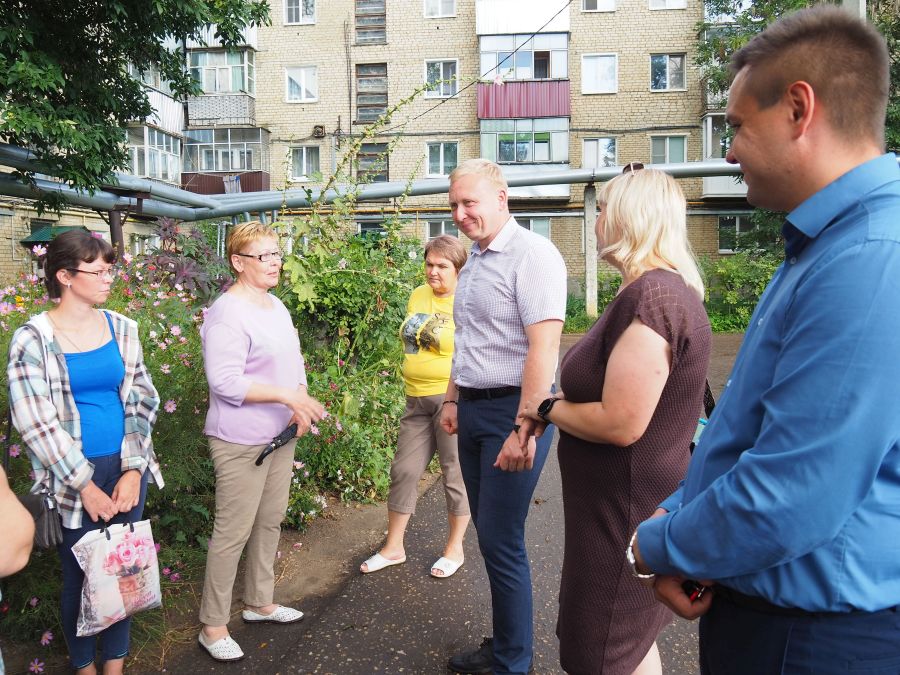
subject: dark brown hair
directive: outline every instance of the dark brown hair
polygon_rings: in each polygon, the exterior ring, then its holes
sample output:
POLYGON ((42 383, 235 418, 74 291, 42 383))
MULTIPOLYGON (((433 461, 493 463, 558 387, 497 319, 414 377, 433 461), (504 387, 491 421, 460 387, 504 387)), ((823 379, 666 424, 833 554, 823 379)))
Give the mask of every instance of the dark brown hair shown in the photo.
POLYGON ((747 67, 747 91, 752 94, 761 108, 767 108, 780 101, 790 83, 804 80, 811 86, 820 101, 833 128, 852 140, 873 140, 884 146, 884 124, 890 84, 889 75, 890 59, 885 41, 875 28, 866 22, 835 6, 821 5, 786 15, 768 27, 732 56, 730 68, 733 77, 747 67))
POLYGON ((70 270, 77 270, 81 262, 92 262, 100 258, 111 265, 116 259, 115 251, 110 243, 84 230, 67 230, 53 239, 47 246, 47 251, 43 264, 45 284, 50 298, 56 299, 61 296, 60 282, 57 278, 57 272, 61 270, 69 270, 73 275, 78 273, 70 270))
POLYGON ((426 259, 430 251, 450 261, 454 266, 457 273, 459 272, 466 262, 468 257, 465 248, 458 238, 448 235, 441 235, 427 242, 424 250, 426 259))

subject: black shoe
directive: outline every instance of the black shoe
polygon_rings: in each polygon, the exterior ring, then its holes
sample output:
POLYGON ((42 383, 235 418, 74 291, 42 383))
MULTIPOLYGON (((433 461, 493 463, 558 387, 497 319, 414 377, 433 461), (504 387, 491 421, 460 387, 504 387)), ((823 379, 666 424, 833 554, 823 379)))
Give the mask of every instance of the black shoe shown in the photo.
POLYGON ((448 662, 449 669, 453 672, 468 675, 473 674, 489 674, 493 672, 493 637, 485 637, 478 649, 458 654, 450 658, 448 662))
MULTIPOLYGON (((475 650, 459 654, 450 658, 448 662, 449 669, 454 672, 468 675, 471 674, 489 674, 493 673, 493 665, 494 661, 493 652, 493 637, 485 637, 479 648, 475 650)), ((534 664, 533 658, 528 671, 529 675, 534 673, 534 664)))

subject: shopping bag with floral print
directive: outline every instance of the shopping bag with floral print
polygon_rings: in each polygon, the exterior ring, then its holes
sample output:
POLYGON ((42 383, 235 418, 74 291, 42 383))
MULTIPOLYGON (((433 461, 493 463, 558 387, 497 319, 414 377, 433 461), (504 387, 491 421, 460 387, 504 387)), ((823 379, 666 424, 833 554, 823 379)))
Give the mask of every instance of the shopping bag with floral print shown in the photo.
POLYGON ((73 547, 73 552, 85 575, 77 627, 77 636, 90 636, 98 633, 115 623, 140 611, 161 606, 161 595, 158 562, 149 520, 114 525, 87 533, 73 547))

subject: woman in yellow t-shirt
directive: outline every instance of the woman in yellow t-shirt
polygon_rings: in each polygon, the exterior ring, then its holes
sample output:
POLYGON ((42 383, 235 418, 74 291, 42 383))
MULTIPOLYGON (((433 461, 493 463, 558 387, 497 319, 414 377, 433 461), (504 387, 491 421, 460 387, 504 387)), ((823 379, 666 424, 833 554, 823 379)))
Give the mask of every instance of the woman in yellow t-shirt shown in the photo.
POLYGON ((436 449, 441 463, 449 523, 448 541, 442 555, 431 568, 431 575, 440 578, 452 576, 464 562, 463 538, 470 519, 468 500, 459 465, 456 436, 449 435, 440 428, 440 414, 450 374, 453 349, 453 300, 459 272, 468 257, 463 246, 455 237, 443 235, 428 242, 425 248, 426 284, 415 289, 410 296, 407 314, 400 331, 405 350, 402 372, 406 389, 406 411, 400 422, 398 445, 391 467, 391 486, 388 501, 388 534, 384 546, 360 566, 361 573, 370 573, 405 562, 404 536, 407 524, 415 509, 418 483, 436 449))

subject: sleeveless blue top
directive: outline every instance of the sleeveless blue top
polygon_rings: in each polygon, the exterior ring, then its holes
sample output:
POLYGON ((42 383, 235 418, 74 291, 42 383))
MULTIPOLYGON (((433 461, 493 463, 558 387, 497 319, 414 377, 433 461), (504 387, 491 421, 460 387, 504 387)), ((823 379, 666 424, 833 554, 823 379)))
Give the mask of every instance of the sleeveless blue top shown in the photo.
POLYGON ((64 354, 72 392, 80 418, 83 453, 87 458, 109 456, 120 452, 124 434, 124 409, 119 390, 125 374, 125 367, 114 335, 110 316, 106 315, 112 339, 97 349, 85 352, 64 354))

